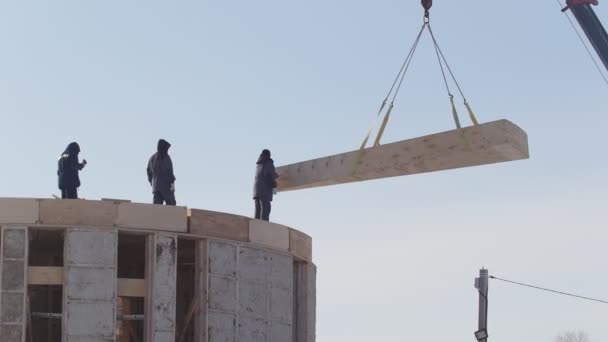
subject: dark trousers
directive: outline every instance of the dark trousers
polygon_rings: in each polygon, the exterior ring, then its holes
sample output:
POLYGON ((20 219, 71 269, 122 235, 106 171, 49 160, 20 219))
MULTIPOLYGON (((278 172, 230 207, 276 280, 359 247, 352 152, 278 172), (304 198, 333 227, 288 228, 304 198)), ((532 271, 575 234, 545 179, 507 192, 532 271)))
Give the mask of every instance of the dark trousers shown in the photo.
POLYGON ((175 206, 176 202, 175 197, 173 192, 169 191, 157 191, 153 193, 153 204, 158 204, 162 205, 164 202, 165 204, 175 206))
POLYGON ((269 221, 269 217, 271 210, 271 201, 258 199, 255 199, 255 219, 259 219, 267 221, 269 221))
POLYGON ((61 189, 62 195, 62 199, 78 199, 77 188, 73 187, 75 188, 67 188, 61 189))

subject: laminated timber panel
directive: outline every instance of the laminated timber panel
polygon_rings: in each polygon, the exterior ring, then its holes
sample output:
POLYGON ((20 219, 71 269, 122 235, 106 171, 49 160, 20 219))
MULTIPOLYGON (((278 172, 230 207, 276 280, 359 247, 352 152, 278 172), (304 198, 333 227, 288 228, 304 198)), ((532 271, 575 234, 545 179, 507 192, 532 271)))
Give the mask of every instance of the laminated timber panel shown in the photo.
POLYGON ((121 278, 117 278, 117 295, 120 297, 145 297, 147 288, 146 281, 145 279, 137 279, 121 278))
POLYGON ((0 223, 7 224, 34 224, 38 222, 39 216, 39 201, 35 199, 2 198, 0 198, 0 223))
POLYGON ((105 201, 77 200, 73 199, 44 199, 40 201, 40 223, 46 225, 79 226, 113 227, 115 221, 117 216, 117 208, 115 204, 111 202, 105 201))
POLYGON ((189 227, 189 232, 193 234, 222 239, 233 240, 247 242, 249 241, 249 218, 241 216, 205 210, 192 209, 188 209, 188 215, 190 220, 189 227))
MULTIPOLYGON (((28 285, 64 285, 64 267, 48 267, 30 266, 28 269, 28 285)), ((118 278, 117 281, 117 296, 124 297, 145 297, 146 291, 146 286, 145 279, 140 279, 118 278)))
POLYGON ((28 285, 63 285, 63 267, 51 267, 29 266, 28 269, 28 285))
POLYGON ((526 133, 516 125, 506 120, 499 120, 475 126, 467 127, 460 130, 453 130, 388 144, 367 148, 361 155, 359 150, 293 164, 276 168, 280 176, 278 180, 278 191, 287 191, 399 176, 511 161, 529 158, 529 153, 526 133))
POLYGON ((249 223, 249 237, 251 242, 263 245, 269 247, 288 251, 290 242, 289 231, 289 227, 266 221, 252 219, 249 223))
POLYGON ((308 261, 312 261, 312 238, 308 235, 294 229, 289 229, 289 252, 297 258, 302 259, 308 261))
POLYGON ((138 203, 130 203, 124 202, 118 204, 118 212, 116 222, 117 227, 130 228, 179 232, 186 233, 188 228, 187 219, 187 211, 186 207, 158 205, 138 203))

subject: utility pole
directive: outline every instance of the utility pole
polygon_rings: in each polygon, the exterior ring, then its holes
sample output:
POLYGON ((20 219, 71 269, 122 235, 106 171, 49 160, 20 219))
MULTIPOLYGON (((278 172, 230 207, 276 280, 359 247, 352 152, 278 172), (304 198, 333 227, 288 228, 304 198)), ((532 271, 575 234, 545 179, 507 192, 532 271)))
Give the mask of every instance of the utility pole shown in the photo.
POLYGON ((479 342, 487 342, 488 337, 487 328, 488 306, 488 286, 489 274, 488 269, 482 268, 479 274, 479 278, 475 278, 475 287, 478 291, 479 295, 479 307, 478 326, 478 330, 475 334, 475 336, 479 342))

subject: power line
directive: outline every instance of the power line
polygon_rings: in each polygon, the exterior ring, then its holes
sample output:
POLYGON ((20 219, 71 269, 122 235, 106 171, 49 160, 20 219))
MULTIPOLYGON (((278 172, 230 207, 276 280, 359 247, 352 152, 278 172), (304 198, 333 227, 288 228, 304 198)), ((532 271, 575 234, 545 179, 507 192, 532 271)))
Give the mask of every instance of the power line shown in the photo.
POLYGON ((532 288, 545 291, 559 294, 573 297, 586 300, 598 302, 606 304, 608 304, 608 301, 593 298, 574 294, 564 292, 550 289, 536 286, 528 284, 517 282, 501 278, 493 276, 490 276, 491 279, 494 279, 509 283, 532 288))
MULTIPOLYGON (((608 84, 608 79, 605 75, 595 58, 591 52, 585 41, 580 33, 576 28, 576 27, 567 12, 564 12, 565 15, 576 34, 585 48, 589 56, 595 65, 598 71, 606 84, 607 86, 608 84)), ((560 9, 564 7, 560 0, 556 0, 558 4, 560 7, 560 9)))

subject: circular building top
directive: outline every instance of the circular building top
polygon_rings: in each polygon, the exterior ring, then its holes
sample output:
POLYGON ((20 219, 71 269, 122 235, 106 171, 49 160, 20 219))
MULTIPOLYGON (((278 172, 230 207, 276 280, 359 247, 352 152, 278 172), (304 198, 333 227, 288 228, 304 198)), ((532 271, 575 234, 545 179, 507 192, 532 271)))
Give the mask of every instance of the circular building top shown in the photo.
POLYGON ((185 238, 208 238, 244 242, 255 244, 289 253, 297 260, 312 262, 312 238, 305 233, 283 225, 232 214, 177 206, 165 206, 110 199, 94 200, 73 200, 18 198, 0 198, 0 225, 21 225, 46 227, 75 226, 86 228, 112 227, 127 231, 164 231, 176 233, 185 238))

